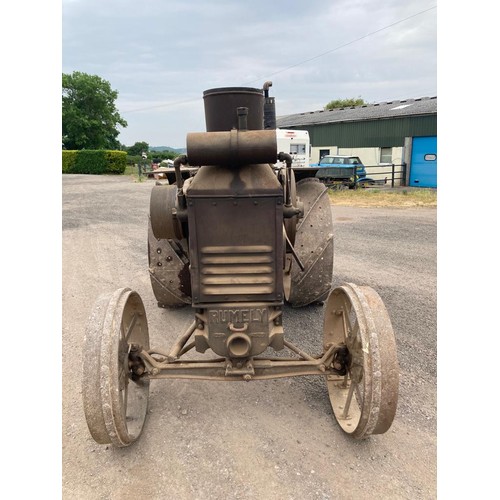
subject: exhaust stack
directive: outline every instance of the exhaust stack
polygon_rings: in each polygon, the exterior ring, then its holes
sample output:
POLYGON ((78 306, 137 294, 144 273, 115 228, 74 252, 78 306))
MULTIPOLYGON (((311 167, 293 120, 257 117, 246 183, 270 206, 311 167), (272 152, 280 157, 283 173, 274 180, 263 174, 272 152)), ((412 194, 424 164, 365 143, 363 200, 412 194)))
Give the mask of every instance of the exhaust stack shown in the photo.
POLYGON ((264 129, 276 129, 276 120, 275 97, 269 97, 269 89, 272 85, 272 81, 266 81, 263 86, 264 96, 264 129))

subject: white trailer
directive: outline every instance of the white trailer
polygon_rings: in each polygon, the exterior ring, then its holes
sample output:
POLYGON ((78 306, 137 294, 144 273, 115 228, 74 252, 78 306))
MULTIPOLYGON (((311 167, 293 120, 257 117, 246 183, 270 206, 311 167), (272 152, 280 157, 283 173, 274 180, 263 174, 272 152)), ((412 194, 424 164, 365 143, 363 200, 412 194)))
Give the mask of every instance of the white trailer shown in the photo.
POLYGON ((308 131, 302 130, 281 129, 277 128, 276 131, 278 153, 282 152, 290 154, 292 157, 292 167, 309 167, 310 159, 310 140, 308 131))

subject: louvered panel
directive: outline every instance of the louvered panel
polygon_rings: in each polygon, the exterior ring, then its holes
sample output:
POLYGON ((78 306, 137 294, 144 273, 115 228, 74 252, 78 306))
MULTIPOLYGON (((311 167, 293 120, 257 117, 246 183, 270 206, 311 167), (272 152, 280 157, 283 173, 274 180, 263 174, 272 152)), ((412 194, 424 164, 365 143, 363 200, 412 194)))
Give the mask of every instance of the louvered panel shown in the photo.
POLYGON ((274 292, 274 276, 272 264, 273 260, 272 247, 267 245, 251 245, 249 246, 208 246, 201 249, 200 260, 200 283, 202 293, 208 295, 235 295, 243 294, 247 295, 268 294, 274 292))

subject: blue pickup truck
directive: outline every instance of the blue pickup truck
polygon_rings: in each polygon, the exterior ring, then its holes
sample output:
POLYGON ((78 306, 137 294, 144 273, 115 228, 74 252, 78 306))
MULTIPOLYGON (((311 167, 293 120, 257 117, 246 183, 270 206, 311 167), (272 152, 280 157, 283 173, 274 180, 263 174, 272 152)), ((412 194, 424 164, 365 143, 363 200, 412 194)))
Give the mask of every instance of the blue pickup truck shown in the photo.
POLYGON ((366 177, 366 170, 359 157, 355 156, 327 155, 320 159, 319 163, 310 164, 310 167, 318 169, 315 177, 328 186, 348 187, 352 189, 358 185, 364 185, 374 183, 372 179, 366 177))

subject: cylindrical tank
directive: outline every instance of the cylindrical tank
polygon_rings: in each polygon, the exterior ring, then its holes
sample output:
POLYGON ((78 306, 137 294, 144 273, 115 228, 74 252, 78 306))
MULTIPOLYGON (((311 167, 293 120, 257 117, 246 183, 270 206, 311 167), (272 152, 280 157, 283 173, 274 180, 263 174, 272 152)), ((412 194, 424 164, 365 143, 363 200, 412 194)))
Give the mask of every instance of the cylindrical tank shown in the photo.
POLYGON ((275 163, 277 156, 277 147, 276 134, 274 130, 230 130, 232 131, 216 132, 188 133, 186 142, 189 161, 190 166, 213 165, 225 166, 234 168, 244 165, 264 163, 275 163))
POLYGON ((263 100, 264 102, 263 90, 255 88, 243 87, 226 87, 224 88, 216 88, 207 90, 203 92, 204 101, 206 128, 207 132, 229 131, 234 128, 238 128, 238 120, 237 107, 248 107, 247 126, 248 130, 263 130, 263 100))

